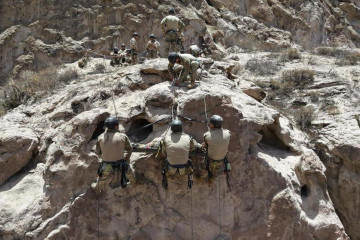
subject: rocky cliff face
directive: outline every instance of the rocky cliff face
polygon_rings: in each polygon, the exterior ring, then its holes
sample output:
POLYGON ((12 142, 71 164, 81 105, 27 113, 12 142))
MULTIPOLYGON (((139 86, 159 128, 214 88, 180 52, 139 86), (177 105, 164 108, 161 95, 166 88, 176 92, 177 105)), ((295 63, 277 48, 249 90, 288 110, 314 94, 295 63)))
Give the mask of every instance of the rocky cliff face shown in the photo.
POLYGON ((223 56, 224 50, 235 45, 247 49, 277 50, 294 44, 298 44, 307 49, 320 45, 359 47, 360 37, 359 32, 360 27, 358 17, 360 7, 356 0, 343 2, 339 1, 319 0, 313 1, 245 0, 238 0, 220 1, 216 0, 198 1, 187 0, 181 1, 122 1, 118 0, 106 1, 64 1, 60 2, 40 0, 36 1, 28 0, 14 2, 4 1, 0 2, 0 12, 2 19, 0 26, 0 50, 1 54, 0 77, 4 81, 9 73, 16 76, 22 69, 27 68, 39 69, 50 64, 57 65, 64 63, 73 62, 83 56, 89 48, 100 55, 107 54, 113 46, 118 46, 123 42, 128 44, 131 35, 135 30, 142 35, 140 42, 143 47, 150 32, 162 37, 159 24, 170 6, 175 6, 179 15, 185 22, 187 26, 185 30, 185 47, 189 46, 191 42, 201 43, 206 42, 219 56, 223 56))
MULTIPOLYGON (((207 70, 203 70, 201 82, 192 90, 176 87, 173 92, 170 84, 166 81, 167 60, 153 60, 141 65, 121 68, 111 73, 91 74, 92 64, 82 70, 82 77, 50 97, 28 106, 23 105, 1 118, 1 130, 11 136, 5 129, 10 125, 18 132, 17 138, 25 142, 30 136, 38 145, 38 151, 34 153, 32 148, 26 146, 28 155, 34 154, 26 166, 1 185, 0 235, 5 239, 98 239, 98 233, 101 239, 213 239, 220 236, 237 239, 349 239, 336 213, 327 190, 325 167, 314 151, 310 150, 307 138, 276 110, 267 107, 242 92, 233 81, 225 77, 232 60, 207 64, 207 70), (200 157, 195 160, 196 176, 192 192, 186 188, 186 181, 170 181, 169 191, 161 188, 161 160, 150 154, 133 154, 132 164, 137 176, 137 183, 125 189, 110 190, 98 199, 89 187, 90 183, 95 180, 98 158, 92 151, 96 137, 101 133, 104 119, 115 112, 115 105, 125 131, 148 122, 154 122, 164 118, 170 119, 172 107, 176 101, 178 114, 193 120, 204 120, 204 97, 207 105, 208 114, 219 114, 224 117, 225 127, 231 130, 232 138, 228 156, 232 165, 232 192, 227 187, 224 176, 219 176, 213 184, 204 183, 206 173, 200 157)), ((166 133, 168 126, 168 121, 159 121, 147 135, 130 136, 135 142, 146 138, 144 142, 148 142, 166 133)), ((200 142, 206 129, 204 123, 185 120, 184 130, 200 142)), ((16 159, 16 155, 25 148, 20 141, 12 145, 12 153, 8 149, 12 138, 5 136, 2 145, 2 152, 7 152, 9 159, 16 159)), ((14 165, 8 163, 4 169, 14 165)), ((12 164, 21 164, 14 160, 12 164)))
MULTIPOLYGON (((38 1, 0 1, 0 15, 4 17, 0 23, 0 78, 5 79, 8 73, 15 79, 25 70, 42 70, 51 65, 62 66, 54 70, 59 74, 76 68, 79 77, 59 89, 47 93, 47 97, 28 101, 0 118, 0 239, 208 239, 223 238, 248 240, 279 239, 323 240, 360 239, 358 230, 360 222, 358 196, 360 189, 358 154, 360 147, 359 71, 357 63, 360 59, 359 51, 339 48, 319 48, 313 53, 299 52, 289 45, 305 51, 319 45, 359 48, 359 2, 354 0, 342 1, 328 0, 320 1, 244 0, 222 1, 217 0, 145 1, 38 1), (89 187, 95 179, 99 159, 92 151, 97 137, 103 130, 103 121, 110 115, 117 114, 126 133, 150 123, 156 123, 151 127, 130 136, 134 143, 147 143, 166 135, 173 105, 184 121, 184 130, 200 142, 205 131, 205 101, 209 115, 219 114, 224 117, 225 125, 232 133, 229 157, 232 168, 231 174, 232 192, 228 189, 224 176, 219 176, 212 185, 204 181, 206 174, 201 157, 194 158, 196 176, 192 192, 186 188, 186 181, 171 181, 168 192, 161 188, 161 159, 151 154, 134 153, 131 160, 138 182, 125 189, 111 189, 98 199, 89 187), (187 90, 183 87, 171 88, 165 59, 152 60, 140 65, 111 69, 108 60, 103 58, 113 46, 128 42, 132 32, 137 31, 142 36, 140 44, 144 45, 150 32, 158 35, 162 44, 159 23, 169 6, 175 6, 179 15, 186 23, 185 42, 186 48, 191 42, 206 43, 211 47, 213 60, 205 59, 201 77, 195 89, 187 90), (86 54, 92 57, 84 69, 78 69, 76 61, 86 54), (96 71, 97 67, 104 64, 109 67, 96 71), (243 49, 256 50, 248 53, 243 49)), ((44 82, 55 76, 45 72, 44 82)))

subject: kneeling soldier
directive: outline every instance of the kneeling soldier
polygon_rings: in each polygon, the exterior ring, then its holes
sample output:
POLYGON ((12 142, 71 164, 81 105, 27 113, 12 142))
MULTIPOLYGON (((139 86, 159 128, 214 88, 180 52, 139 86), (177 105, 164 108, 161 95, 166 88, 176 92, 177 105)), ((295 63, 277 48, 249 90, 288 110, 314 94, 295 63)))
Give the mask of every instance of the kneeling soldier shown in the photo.
POLYGON ((205 147, 207 151, 206 162, 206 167, 208 171, 208 179, 211 183, 214 177, 220 174, 222 170, 226 172, 230 171, 230 165, 226 158, 231 135, 229 130, 222 128, 223 120, 221 116, 217 115, 213 115, 210 119, 210 123, 209 124, 210 130, 204 134, 204 142, 201 144, 205 147))
POLYGON ((132 147, 128 138, 125 134, 119 132, 119 123, 116 117, 108 117, 105 121, 105 132, 100 135, 97 142, 96 149, 96 153, 100 155, 102 160, 99 165, 97 182, 92 184, 92 187, 97 195, 104 191, 106 187, 110 185, 113 188, 120 187, 126 187, 128 183, 128 178, 127 180, 126 173, 130 170, 129 167, 130 158, 132 151, 132 147), (124 150, 126 151, 126 155, 124 154, 124 150))
POLYGON ((190 83, 186 87, 190 89, 193 88, 198 77, 197 70, 200 66, 200 61, 196 58, 190 54, 186 54, 170 53, 168 57, 169 62, 168 66, 168 70, 172 78, 174 78, 174 85, 178 85, 183 82, 187 80, 187 79, 190 74, 190 83), (180 72, 177 80, 174 71, 175 64, 179 64, 178 69, 176 70, 180 72))
POLYGON ((171 125, 171 134, 167 135, 161 142, 161 146, 162 155, 165 156, 165 165, 163 171, 163 186, 166 190, 168 186, 167 179, 167 174, 172 177, 184 175, 188 175, 188 187, 191 188, 193 179, 193 171, 192 167, 191 160, 189 160, 189 151, 194 150, 198 143, 187 134, 183 133, 182 128, 182 122, 179 120, 174 120, 171 125))

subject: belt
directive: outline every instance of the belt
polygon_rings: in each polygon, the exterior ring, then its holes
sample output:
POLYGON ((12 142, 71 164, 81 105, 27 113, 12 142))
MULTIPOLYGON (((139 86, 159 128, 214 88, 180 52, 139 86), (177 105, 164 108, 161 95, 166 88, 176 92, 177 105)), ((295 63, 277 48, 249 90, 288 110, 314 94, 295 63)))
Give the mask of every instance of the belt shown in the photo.
POLYGON ((168 162, 168 166, 174 168, 186 168, 190 165, 188 163, 184 164, 181 164, 173 165, 169 163, 168 162))
POLYGON ((167 30, 165 34, 166 34, 170 32, 178 32, 175 30, 167 30))

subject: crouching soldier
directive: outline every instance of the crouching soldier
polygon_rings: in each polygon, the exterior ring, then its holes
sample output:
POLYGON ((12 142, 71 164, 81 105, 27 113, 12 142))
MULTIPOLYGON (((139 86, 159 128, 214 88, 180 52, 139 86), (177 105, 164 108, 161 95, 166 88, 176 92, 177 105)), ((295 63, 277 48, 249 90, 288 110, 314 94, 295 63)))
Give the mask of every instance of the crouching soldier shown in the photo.
POLYGON ((111 59, 110 65, 114 67, 116 65, 121 65, 120 60, 121 57, 120 56, 119 49, 116 47, 114 47, 113 52, 110 53, 111 59))
POLYGON ((162 154, 166 159, 162 173, 163 177, 162 185, 166 190, 168 186, 167 175, 172 179, 178 176, 181 177, 177 180, 182 180, 181 176, 188 176, 188 187, 191 188, 193 181, 193 170, 191 162, 189 159, 189 151, 194 150, 196 146, 198 146, 197 142, 188 135, 182 132, 182 122, 179 120, 174 120, 171 125, 171 133, 164 138, 161 142, 160 146, 162 154))
POLYGON ((209 182, 212 182, 215 176, 220 175, 223 170, 227 173, 230 171, 230 165, 227 160, 227 153, 231 135, 229 130, 222 128, 223 119, 220 115, 216 115, 211 116, 209 124, 210 130, 204 134, 204 141, 202 145, 206 150, 207 154, 206 159, 206 168, 208 172, 208 178, 209 182))
POLYGON ((97 195, 104 191, 106 187, 110 186, 111 188, 115 188, 120 186, 125 189, 129 181, 126 175, 126 173, 130 172, 130 168, 129 164, 132 151, 132 147, 128 138, 125 134, 119 132, 119 123, 116 117, 108 117, 105 121, 105 132, 100 135, 97 142, 96 149, 96 153, 100 155, 102 160, 99 165, 97 182, 91 185, 97 195))
POLYGON ((188 83, 187 88, 191 89, 195 86, 195 82, 198 78, 197 69, 200 68, 201 63, 198 59, 193 56, 189 54, 170 53, 168 57, 169 62, 168 66, 168 70, 174 82, 174 85, 177 86, 181 83, 188 80, 188 78, 190 78, 189 85, 188 83), (174 72, 179 72, 178 77, 178 78, 175 77, 176 73, 174 72), (176 71, 174 71, 175 64, 180 64, 176 67, 176 71))

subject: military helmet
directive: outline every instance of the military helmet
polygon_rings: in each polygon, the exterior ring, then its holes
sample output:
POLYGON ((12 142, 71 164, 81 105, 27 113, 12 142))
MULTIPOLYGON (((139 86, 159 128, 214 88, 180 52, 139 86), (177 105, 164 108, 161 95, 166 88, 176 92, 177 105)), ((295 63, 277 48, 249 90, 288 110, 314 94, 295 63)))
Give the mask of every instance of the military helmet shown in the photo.
POLYGON ((220 128, 222 127, 223 119, 221 116, 217 115, 213 115, 212 117, 211 115, 210 122, 211 123, 213 124, 215 128, 220 128))
POLYGON ((156 39, 156 36, 153 34, 152 34, 148 37, 151 39, 156 39))
POLYGON ((113 50, 114 51, 118 51, 119 50, 118 47, 114 47, 113 50))
POLYGON ((123 43, 122 45, 121 43, 121 47, 124 48, 127 46, 123 43))
POLYGON ((172 14, 175 14, 175 10, 172 6, 171 9, 170 7, 168 12, 172 14))
POLYGON ((140 35, 136 32, 134 32, 133 35, 133 37, 138 36, 140 35))
POLYGON ((176 119, 172 121, 171 126, 171 130, 174 132, 181 132, 182 130, 182 122, 180 120, 176 119))
POLYGON ((119 123, 119 122, 117 118, 115 117, 109 116, 111 117, 108 117, 105 121, 105 127, 110 128, 108 129, 113 129, 120 124, 119 123))
POLYGON ((168 58, 169 62, 174 63, 175 63, 177 58, 179 58, 179 54, 178 54, 174 52, 173 52, 169 54, 168 58))

